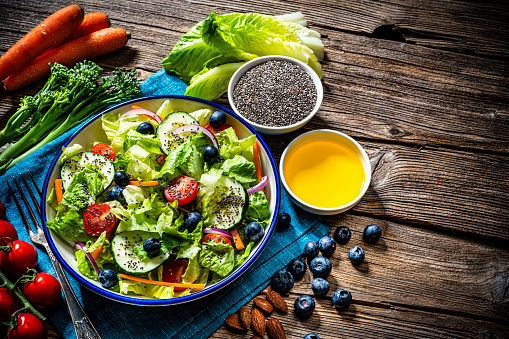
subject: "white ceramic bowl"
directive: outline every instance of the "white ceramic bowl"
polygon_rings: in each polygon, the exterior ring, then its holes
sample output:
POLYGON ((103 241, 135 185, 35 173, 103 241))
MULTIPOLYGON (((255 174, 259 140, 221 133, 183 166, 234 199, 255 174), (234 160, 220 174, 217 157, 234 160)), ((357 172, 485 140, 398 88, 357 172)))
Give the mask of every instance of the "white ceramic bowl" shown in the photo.
POLYGON ((325 215, 332 215, 341 213, 346 211, 354 206, 359 202, 366 192, 371 182, 371 167, 368 155, 359 143, 349 136, 343 133, 337 131, 325 129, 321 129, 308 132, 301 135, 294 139, 285 149, 280 159, 280 167, 279 165, 280 174, 283 185, 290 195, 293 201, 303 209, 314 214, 325 215), (365 179, 363 187, 361 191, 356 198, 347 204, 341 206, 326 208, 315 206, 305 202, 294 194, 286 182, 284 175, 284 164, 286 156, 292 152, 295 148, 304 143, 315 139, 328 139, 338 141, 352 150, 357 154, 360 159, 364 169, 364 177, 365 179))
MULTIPOLYGON (((274 230, 279 209, 280 197, 279 177, 275 161, 267 145, 264 141, 248 123, 229 110, 217 104, 205 100, 182 96, 154 96, 150 97, 139 98, 125 102, 96 115, 90 119, 68 139, 64 146, 71 145, 77 143, 86 147, 89 142, 97 141, 102 142, 109 142, 102 129, 100 115, 111 112, 125 112, 130 110, 130 106, 134 103, 138 106, 154 111, 158 109, 165 100, 169 99, 174 111, 180 110, 189 112, 204 108, 224 111, 227 115, 226 123, 233 127, 240 138, 246 137, 252 134, 257 134, 257 139, 261 146, 260 157, 263 173, 269 177, 269 182, 265 189, 272 215, 267 229, 264 236, 253 249, 247 261, 223 280, 215 284, 207 286, 204 290, 184 296, 167 299, 154 299, 132 296, 128 296, 103 288, 99 282, 90 279, 81 274, 78 269, 73 249, 74 244, 65 240, 48 229, 46 225, 47 220, 54 218, 56 212, 46 204, 43 210, 42 219, 44 223, 44 230, 49 243, 58 260, 68 272, 84 286, 97 293, 111 299, 122 302, 148 306, 154 306, 176 304, 187 302, 206 296, 224 287, 243 274, 262 252, 274 230)), ((45 203, 55 180, 60 177, 60 159, 62 155, 61 150, 52 162, 44 184, 42 201, 45 203)))
POLYGON ((242 117, 252 125, 258 132, 274 135, 283 134, 291 132, 303 126, 313 118, 313 117, 318 111, 321 105, 323 98, 323 87, 320 79, 316 73, 311 67, 297 59, 285 56, 274 55, 256 58, 250 61, 241 66, 233 75, 229 83, 228 92, 228 97, 230 105, 235 113, 242 117), (296 123, 287 126, 277 127, 265 126, 249 120, 238 111, 234 103, 233 96, 233 92, 238 81, 242 75, 252 68, 269 60, 282 60, 290 62, 299 66, 309 74, 315 85, 317 92, 317 100, 314 108, 310 114, 304 119, 296 123))

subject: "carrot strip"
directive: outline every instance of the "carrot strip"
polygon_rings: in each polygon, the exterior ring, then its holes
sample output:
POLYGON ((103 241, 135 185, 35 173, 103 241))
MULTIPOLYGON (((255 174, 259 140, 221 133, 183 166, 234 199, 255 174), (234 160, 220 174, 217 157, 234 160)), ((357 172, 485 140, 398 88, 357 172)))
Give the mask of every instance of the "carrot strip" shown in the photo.
POLYGON ((141 186, 139 181, 129 181, 129 185, 137 186, 141 186))
POLYGON ((164 165, 165 161, 167 157, 167 155, 163 155, 159 157, 155 160, 159 163, 157 164, 164 165))
POLYGON ((262 176, 260 160, 259 155, 259 148, 258 141, 254 141, 256 142, 253 145, 253 152, 254 162, 256 173, 257 176, 260 181, 262 177, 262 176))
POLYGON ((132 106, 131 104, 131 109, 143 109, 141 107, 134 104, 132 106))
POLYGON ((15 90, 38 80, 45 78, 50 74, 51 64, 58 63, 68 67, 72 67, 78 62, 90 59, 96 56, 108 53, 116 50, 126 45, 130 34, 123 29, 114 27, 100 30, 62 45, 34 60, 27 66, 21 70, 9 76, 4 83, 5 90, 15 90))
POLYGON ((129 181, 129 185, 140 186, 155 186, 159 185, 159 182, 157 181, 129 181))
POLYGON ((231 235, 232 235, 235 245, 238 250, 242 249, 245 247, 240 237, 239 233, 236 229, 232 229, 234 230, 230 231, 231 235))
POLYGON ((103 249, 103 245, 100 246, 93 251, 92 254, 91 254, 94 259, 95 260, 97 261, 99 257, 102 253, 103 249))
POLYGON ((63 186, 62 179, 56 179, 55 182, 55 191, 58 203, 60 204, 62 202, 63 196, 63 186))
POLYGON ((120 273, 118 275, 122 278, 124 279, 136 281, 141 282, 158 285, 167 286, 179 287, 195 289, 199 289, 201 290, 205 288, 205 284, 193 284, 173 283, 157 281, 141 278, 131 276, 120 273))
POLYGON ((44 52, 59 45, 79 27, 84 17, 84 9, 78 5, 71 5, 57 11, 51 15, 34 28, 22 38, 4 54, 0 58, 0 82, 10 75, 23 69, 38 57, 44 52))

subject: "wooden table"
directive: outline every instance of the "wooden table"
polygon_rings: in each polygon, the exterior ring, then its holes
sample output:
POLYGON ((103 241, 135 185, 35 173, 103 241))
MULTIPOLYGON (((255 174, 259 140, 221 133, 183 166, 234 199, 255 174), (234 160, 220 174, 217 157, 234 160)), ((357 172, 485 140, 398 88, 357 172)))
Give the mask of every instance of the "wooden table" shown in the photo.
MULTIPOLYGON (((100 11, 108 14, 113 25, 132 31, 132 38, 122 50, 94 59, 108 70, 118 66, 137 67, 143 79, 161 69, 160 61, 168 54, 181 35, 213 11, 223 14, 236 11, 281 14, 299 11, 305 14, 311 28, 322 32, 325 46, 323 106, 314 119, 301 130, 282 137, 264 137, 278 161, 285 146, 299 134, 312 129, 329 128, 345 132, 358 140, 369 152, 374 170, 371 186, 363 200, 348 213, 325 218, 324 222, 333 230, 341 225, 349 226, 354 234, 348 245, 339 246, 332 259, 331 291, 346 287, 353 295, 353 304, 346 312, 335 311, 329 298, 318 299, 315 313, 306 321, 293 316, 293 302, 298 295, 310 293, 311 272, 296 284, 287 300, 291 310, 288 315, 274 315, 283 323, 288 338, 300 338, 312 331, 324 338, 357 337, 464 337, 505 338, 509 337, 509 108, 509 5, 493 1, 483 4, 466 0, 435 1, 395 0, 381 1, 367 0, 319 1, 222 0, 212 1, 82 0, 81 4, 87 12, 100 11), (360 237, 364 227, 373 223, 380 225, 384 236, 378 244, 365 247, 367 260, 358 268, 352 266, 347 257, 348 249, 357 244, 364 245, 360 237)), ((0 54, 6 50, 50 13, 70 3, 60 0, 39 2, 0 0, 0 54)), ((41 83, 12 93, 0 92, 0 126, 4 126, 22 96, 35 94, 41 83)), ((222 326, 212 338, 248 338, 253 334, 234 333, 222 326)), ((224 96, 219 102, 228 105, 224 96)))

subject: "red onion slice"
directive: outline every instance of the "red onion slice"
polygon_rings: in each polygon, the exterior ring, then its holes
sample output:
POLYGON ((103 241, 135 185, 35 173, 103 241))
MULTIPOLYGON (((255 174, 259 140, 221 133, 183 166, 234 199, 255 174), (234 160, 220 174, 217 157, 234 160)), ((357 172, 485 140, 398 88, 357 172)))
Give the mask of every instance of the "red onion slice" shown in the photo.
POLYGON ((230 232, 225 230, 218 229, 209 227, 204 227, 202 230, 204 234, 216 234, 225 236, 229 238, 233 238, 230 232))
POLYGON ((268 178, 269 177, 265 176, 263 177, 262 177, 259 183, 255 186, 247 190, 247 193, 250 194, 254 193, 260 190, 265 187, 268 182, 268 178))
POLYGON ((219 150, 219 145, 217 140, 215 136, 212 132, 205 128, 199 125, 189 124, 191 125, 186 125, 176 128, 173 132, 177 134, 184 132, 191 131, 201 131, 211 139, 214 146, 219 150))
POLYGON ((94 268, 97 275, 98 277, 100 274, 100 270, 96 262, 91 253, 89 253, 85 245, 84 244, 79 242, 75 244, 75 249, 76 247, 80 250, 86 255, 92 264, 92 265, 94 268))
POLYGON ((160 124, 162 121, 162 119, 155 113, 149 110, 140 108, 138 109, 133 109, 126 112, 121 115, 118 120, 120 120, 123 116, 128 115, 143 115, 148 117, 154 120, 158 123, 160 124))

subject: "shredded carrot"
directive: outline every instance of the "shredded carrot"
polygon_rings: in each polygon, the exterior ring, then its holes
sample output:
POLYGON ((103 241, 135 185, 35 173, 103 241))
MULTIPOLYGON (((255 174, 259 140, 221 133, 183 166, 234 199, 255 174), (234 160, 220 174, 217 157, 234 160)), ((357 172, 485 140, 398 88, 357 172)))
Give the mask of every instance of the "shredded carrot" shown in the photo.
POLYGON ((163 155, 159 157, 155 160, 159 163, 157 164, 164 165, 165 161, 167 157, 167 155, 163 155))
POLYGON ((253 152, 254 162, 256 173, 257 176, 260 181, 262 177, 260 160, 259 155, 259 147, 257 139, 253 145, 253 152))
POLYGON ((97 261, 103 250, 103 245, 100 246, 93 251, 92 254, 91 254, 94 259, 95 260, 97 261))
POLYGON ((62 179, 56 179, 55 182, 55 191, 58 203, 60 204, 62 202, 63 196, 63 186, 62 179))
POLYGON ((141 109, 141 107, 134 104, 132 106, 131 104, 131 109, 141 109))
POLYGON ((159 185, 159 182, 157 181, 129 181, 129 185, 138 186, 155 186, 159 185))
POLYGON ((205 284, 192 284, 174 283, 164 282, 152 280, 141 278, 131 276, 120 273, 118 275, 122 278, 124 279, 136 281, 141 282, 158 285, 167 286, 180 287, 184 288, 199 289, 201 290, 205 288, 205 284))
POLYGON ((239 250, 244 248, 245 247, 240 237, 239 232, 235 229, 229 232, 231 233, 236 247, 239 250))

